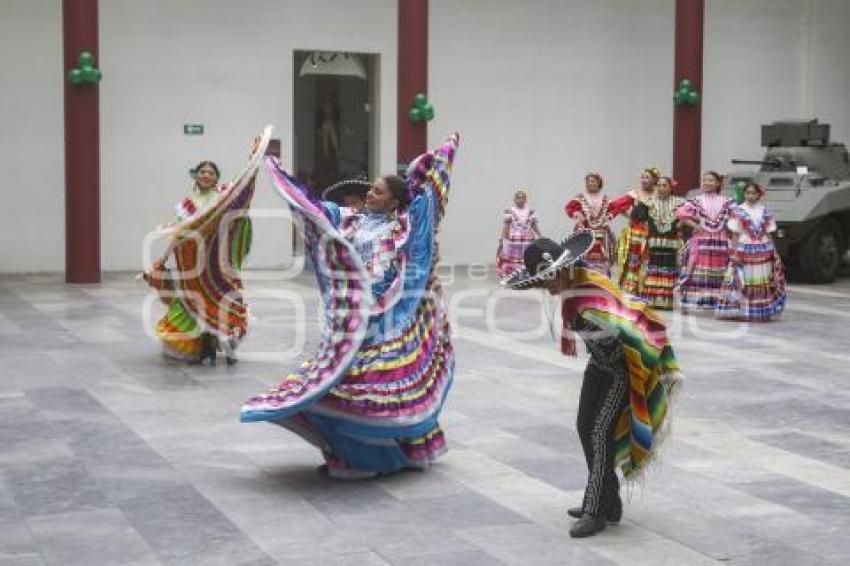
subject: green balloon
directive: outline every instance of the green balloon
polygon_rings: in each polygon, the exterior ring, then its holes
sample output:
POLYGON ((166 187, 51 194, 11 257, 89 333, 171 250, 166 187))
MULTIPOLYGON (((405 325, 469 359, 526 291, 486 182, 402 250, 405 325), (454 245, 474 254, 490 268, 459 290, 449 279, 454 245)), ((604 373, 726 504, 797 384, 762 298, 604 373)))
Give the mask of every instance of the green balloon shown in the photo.
POLYGON ((679 87, 680 91, 689 91, 693 88, 692 82, 688 79, 682 79, 680 82, 679 87))
POLYGON ((423 109, 423 117, 425 121, 430 121, 435 117, 435 113, 433 105, 427 104, 423 109))
POLYGON ((414 105, 409 111, 409 117, 411 121, 415 122, 419 122, 423 120, 422 109, 414 105))
POLYGON ((83 78, 86 82, 97 82, 100 77, 100 72, 98 69, 91 67, 85 67, 81 69, 83 78))
POLYGON ((74 68, 69 73, 69 80, 71 84, 75 85, 79 85, 84 81, 84 77, 83 72, 79 69, 74 68))
POLYGON ((699 101, 700 98, 698 93, 696 91, 692 91, 687 94, 687 100, 688 104, 692 105, 696 105, 699 101))
POLYGON ((78 57, 78 67, 92 67, 94 64, 94 57, 92 53, 88 51, 82 51, 78 57))
POLYGON ((735 196, 734 198, 737 204, 741 204, 744 200, 744 191, 745 183, 739 182, 734 186, 734 190, 735 196))
POLYGON ((424 107, 427 103, 427 99, 426 95, 422 93, 419 93, 415 95, 414 101, 414 105, 417 107, 424 107))

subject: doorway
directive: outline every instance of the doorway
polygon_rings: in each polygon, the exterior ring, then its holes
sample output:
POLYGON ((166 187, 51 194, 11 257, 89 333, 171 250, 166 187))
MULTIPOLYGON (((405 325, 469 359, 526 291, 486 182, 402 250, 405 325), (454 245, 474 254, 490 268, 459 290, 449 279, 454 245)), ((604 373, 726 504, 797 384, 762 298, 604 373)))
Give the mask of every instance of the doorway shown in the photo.
POLYGON ((375 136, 377 115, 375 111, 376 75, 378 63, 378 55, 332 51, 308 51, 296 50, 294 54, 294 102, 293 123, 294 127, 293 168, 296 176, 318 196, 325 188, 339 180, 358 177, 373 178, 376 152, 375 136))

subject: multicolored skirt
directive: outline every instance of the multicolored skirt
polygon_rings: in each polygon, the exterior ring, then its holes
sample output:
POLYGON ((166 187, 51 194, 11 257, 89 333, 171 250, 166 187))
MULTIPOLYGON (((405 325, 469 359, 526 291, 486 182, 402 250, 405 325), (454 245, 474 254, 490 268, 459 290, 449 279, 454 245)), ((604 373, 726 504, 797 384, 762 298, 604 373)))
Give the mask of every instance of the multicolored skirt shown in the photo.
POLYGON ((646 273, 646 247, 649 234, 649 222, 633 220, 628 228, 624 229, 618 243, 619 286, 622 290, 636 297, 640 297, 643 283, 646 273))
POLYGON ((156 336, 161 342, 163 353, 166 357, 186 361, 197 361, 201 351, 201 329, 197 321, 188 311, 179 299, 173 299, 170 304, 168 311, 158 322, 155 329, 156 336))
POLYGON ((147 282, 158 291, 161 300, 168 305, 168 312, 156 323, 155 334, 161 343, 163 354, 169 358, 185 361, 198 361, 202 348, 202 334, 209 333, 215 347, 220 348, 230 357, 234 357, 234 351, 239 342, 247 333, 248 319, 238 274, 250 249, 252 234, 252 224, 248 216, 231 222, 227 235, 229 239, 224 261, 219 261, 218 231, 211 239, 211 243, 206 245, 209 255, 205 257, 199 253, 197 243, 189 238, 174 250, 178 269, 157 271, 148 275, 147 282))
POLYGON ((723 285, 730 259, 730 241, 725 231, 711 232, 698 230, 682 249, 679 262, 682 270, 677 288, 680 294, 680 302, 683 309, 714 309, 720 300, 723 285))
POLYGON ((662 309, 673 309, 674 288, 678 279, 679 270, 678 255, 682 243, 677 231, 667 234, 652 234, 648 240, 649 256, 646 268, 646 275, 640 293, 641 297, 654 307, 662 309))
MULTIPOLYGON (((586 265, 591 268, 601 272, 607 276, 610 276, 613 259, 616 252, 615 247, 615 238, 609 227, 590 230, 594 237, 594 243, 590 249, 583 258, 586 265)), ((578 228, 576 232, 587 229, 578 228)))
POLYGON ((510 238, 502 239, 497 250, 497 255, 496 266, 499 277, 504 278, 513 273, 524 269, 524 261, 523 257, 526 249, 535 239, 533 232, 529 230, 527 233, 513 233, 510 238))
POLYGON ((438 423, 439 413, 450 387, 454 364, 453 348, 447 337, 447 322, 442 319, 439 304, 430 298, 421 302, 410 325, 394 338, 380 339, 361 347, 356 353, 344 379, 314 403, 290 414, 283 407, 287 399, 303 395, 305 377, 322 363, 332 368, 333 360, 312 360, 305 363, 299 372, 289 375, 278 388, 250 399, 242 409, 242 422, 271 421, 297 434, 321 450, 330 475, 339 478, 359 478, 394 472, 402 468, 426 468, 446 451, 445 437, 438 423))
POLYGON ((779 316, 784 309, 786 298, 784 267, 771 241, 761 243, 738 244, 737 252, 741 261, 740 265, 732 264, 728 267, 722 290, 721 298, 714 312, 718 318, 754 321, 769 321, 779 316))

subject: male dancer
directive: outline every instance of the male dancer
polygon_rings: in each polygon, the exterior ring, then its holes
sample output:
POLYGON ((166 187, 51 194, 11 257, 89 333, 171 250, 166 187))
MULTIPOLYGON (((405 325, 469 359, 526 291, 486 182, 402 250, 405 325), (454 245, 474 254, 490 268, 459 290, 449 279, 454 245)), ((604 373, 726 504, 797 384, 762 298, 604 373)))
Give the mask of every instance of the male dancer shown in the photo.
POLYGON ((569 531, 573 538, 592 536, 605 528, 607 522, 619 522, 623 513, 616 470, 619 465, 625 480, 635 479, 656 452, 667 427, 666 416, 669 399, 681 383, 681 376, 667 336, 663 319, 645 304, 624 293, 606 276, 586 266, 579 260, 593 244, 593 236, 586 231, 574 235, 560 245, 549 239, 538 239, 524 253, 525 271, 516 273, 503 282, 513 289, 545 288, 550 294, 561 297, 564 329, 561 342, 562 353, 576 356, 575 332, 581 336, 591 356, 584 375, 577 416, 577 426, 588 468, 588 479, 582 506, 567 510, 570 515, 579 519, 569 531))

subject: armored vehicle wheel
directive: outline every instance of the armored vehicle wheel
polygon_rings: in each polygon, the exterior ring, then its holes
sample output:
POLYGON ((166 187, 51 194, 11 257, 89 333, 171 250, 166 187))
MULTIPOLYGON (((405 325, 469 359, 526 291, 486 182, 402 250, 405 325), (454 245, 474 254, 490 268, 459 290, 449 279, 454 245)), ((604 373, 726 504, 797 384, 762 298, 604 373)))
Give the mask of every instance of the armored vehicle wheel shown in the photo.
POLYGON ((802 247, 799 258, 802 269, 801 274, 805 280, 819 284, 830 283, 835 280, 840 261, 841 238, 840 229, 833 221, 829 220, 822 224, 811 234, 802 247))

